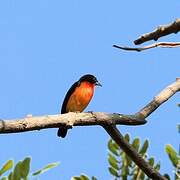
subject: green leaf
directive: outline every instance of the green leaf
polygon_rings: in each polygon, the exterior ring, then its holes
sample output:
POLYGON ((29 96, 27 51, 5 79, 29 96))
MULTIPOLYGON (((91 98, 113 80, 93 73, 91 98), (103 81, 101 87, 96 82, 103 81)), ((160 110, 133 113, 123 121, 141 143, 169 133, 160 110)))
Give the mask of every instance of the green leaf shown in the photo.
POLYGON ((11 172, 8 176, 8 180, 13 180, 13 173, 11 172))
POLYGON ((140 139, 139 138, 135 138, 133 141, 132 145, 138 152, 140 144, 140 139))
POLYGON ((116 170, 111 167, 107 168, 109 169, 109 171, 111 174, 112 175, 116 177, 120 177, 119 176, 116 170))
POLYGON ((145 179, 145 175, 143 171, 141 169, 140 172, 141 170, 140 179, 143 180, 145 179))
POLYGON ((12 178, 14 180, 21 180, 21 161, 19 161, 16 165, 13 171, 12 178))
POLYGON ((138 166, 135 165, 134 168, 133 168, 131 173, 129 174, 133 176, 132 180, 133 179, 136 179, 138 173, 140 169, 139 170, 138 166))
POLYGON ((7 177, 2 177, 1 180, 7 180, 7 177))
POLYGON ((130 156, 127 156, 125 152, 122 152, 121 154, 122 164, 121 168, 124 166, 131 166, 132 164, 132 160, 128 157, 130 156))
POLYGON ((167 146, 166 144, 166 148, 165 148, 170 160, 171 160, 172 163, 174 167, 177 167, 178 163, 178 159, 179 161, 180 159, 177 154, 177 153, 169 143, 167 146))
POLYGON ((94 176, 92 176, 92 180, 96 180, 98 179, 94 176))
POLYGON ((114 155, 119 156, 118 150, 116 144, 114 143, 113 142, 111 138, 108 143, 108 148, 114 155))
POLYGON ((154 162, 154 158, 152 157, 150 158, 149 158, 148 162, 150 166, 152 166, 153 168, 154 162))
POLYGON ((113 140, 113 145, 116 150, 119 151, 120 150, 119 145, 115 142, 113 140))
POLYGON ((125 134, 124 138, 125 138, 128 143, 130 140, 130 135, 129 134, 125 134))
POLYGON ((3 166, 0 170, 0 176, 4 173, 9 170, 13 167, 13 160, 8 160, 3 166))
POLYGON ((75 176, 70 179, 72 180, 81 180, 81 178, 79 177, 75 177, 75 176))
POLYGON ((171 180, 169 175, 168 174, 164 174, 164 176, 167 180, 171 180))
POLYGON ((116 142, 111 139, 110 139, 108 143, 110 142, 112 145, 112 147, 113 145, 115 149, 118 150, 119 150, 119 146, 116 142))
POLYGON ((117 160, 113 155, 109 154, 108 161, 109 163, 114 169, 119 170, 118 164, 117 163, 118 161, 117 160))
POLYGON ((47 165, 43 168, 33 173, 32 175, 35 176, 39 175, 53 168, 58 166, 59 164, 59 162, 54 162, 56 163, 52 163, 47 165))
MULTIPOLYGON (((83 174, 82 173, 79 177, 77 176, 72 177, 71 180, 89 180, 89 177, 87 175, 83 174)), ((97 180, 96 179, 95 177, 92 177, 92 179, 93 180, 97 180), (93 179, 93 178, 95 178, 95 179, 93 179)))
POLYGON ((134 174, 133 172, 133 178, 131 179, 136 180, 144 180, 145 176, 144 172, 138 167, 136 166, 137 167, 133 170, 134 174))
POLYGON ((89 177, 83 174, 80 176, 81 180, 89 180, 89 177))
POLYGON ((145 141, 141 148, 139 152, 139 154, 144 155, 146 154, 149 144, 148 140, 145 140, 145 141))
POLYGON ((155 170, 158 171, 160 170, 160 162, 158 162, 154 167, 155 170))
POLYGON ((125 165, 124 165, 121 170, 121 177, 122 175, 125 179, 129 174, 129 167, 125 165))
POLYGON ((21 163, 21 168, 20 166, 21 170, 21 177, 25 179, 27 178, 30 170, 30 164, 31 158, 29 157, 25 158, 21 163))
POLYGON ((126 159, 127 165, 131 167, 132 163, 132 161, 130 157, 126 155, 126 159))

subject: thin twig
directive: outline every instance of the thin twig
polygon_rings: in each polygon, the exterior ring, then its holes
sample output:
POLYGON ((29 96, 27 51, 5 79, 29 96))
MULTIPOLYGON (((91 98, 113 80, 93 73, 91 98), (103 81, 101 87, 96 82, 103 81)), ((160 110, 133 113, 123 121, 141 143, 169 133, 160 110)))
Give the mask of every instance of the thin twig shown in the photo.
POLYGON ((157 42, 159 43, 154 43, 150 45, 142 47, 136 48, 123 46, 113 45, 113 47, 118 48, 124 50, 131 51, 135 51, 139 52, 145 50, 157 47, 167 48, 171 48, 180 47, 180 42, 157 42))
POLYGON ((166 25, 162 25, 160 26, 155 30, 154 31, 143 35, 134 41, 134 44, 137 45, 138 45, 151 40, 155 40, 155 41, 159 39, 160 37, 168 35, 172 33, 178 33, 180 30, 180 18, 176 19, 173 23, 166 25))

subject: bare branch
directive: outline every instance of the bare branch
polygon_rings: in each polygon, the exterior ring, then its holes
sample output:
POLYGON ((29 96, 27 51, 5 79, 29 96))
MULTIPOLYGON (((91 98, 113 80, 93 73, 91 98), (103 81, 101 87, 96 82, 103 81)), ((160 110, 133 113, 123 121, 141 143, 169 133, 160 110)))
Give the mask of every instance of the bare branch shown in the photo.
POLYGON ((137 119, 135 115, 126 115, 115 113, 111 114, 100 112, 80 113, 76 113, 70 112, 70 113, 55 115, 39 116, 35 117, 31 116, 28 116, 22 119, 10 120, 1 120, 0 123, 0 134, 9 133, 13 133, 29 131, 50 128, 58 128, 61 126, 66 126, 70 128, 72 128, 72 126, 80 126, 101 125, 111 125, 115 124, 128 125, 141 125, 146 123, 146 120, 138 118, 137 119))
POLYGON ((141 118, 145 118, 147 117, 153 112, 161 105, 165 102, 177 92, 180 91, 180 78, 177 78, 176 81, 168 86, 157 95, 155 96, 153 100, 144 107, 138 112, 136 114, 137 118, 139 116, 141 118))
POLYGON ((53 115, 41 116, 37 117, 27 116, 26 118, 15 120, 5 120, 7 121, 1 120, 0 123, 0 133, 12 133, 28 131, 37 130, 48 128, 57 128, 61 126, 65 126, 69 127, 74 126, 78 126, 101 125, 111 125, 115 124, 128 125, 138 125, 145 124, 146 122, 145 118, 147 117, 161 105, 177 92, 180 91, 180 78, 177 78, 175 82, 170 85, 161 92, 148 104, 137 113, 134 115, 125 115, 116 113, 112 114, 104 113, 100 112, 94 113, 95 112, 87 113, 69 113, 61 115, 53 115))
MULTIPOLYGON (((165 180, 166 178, 152 168, 137 152, 123 137, 119 131, 115 126, 103 126, 104 128, 112 138, 133 161, 138 165, 141 170, 143 170, 146 175, 150 178, 158 180, 165 180)), ((163 90, 148 104, 137 113, 135 115, 141 119, 143 119, 147 117, 153 112, 161 105, 165 102, 177 92, 180 91, 180 78, 177 78, 175 82, 170 85, 163 90)))
POLYGON ((166 25, 159 26, 157 29, 152 32, 145 34, 140 37, 134 41, 135 46, 136 45, 141 44, 148 41, 153 40, 157 41, 160 37, 168 35, 172 33, 178 33, 180 30, 180 18, 176 19, 173 23, 166 25))
POLYGON ((135 51, 139 52, 145 50, 157 47, 170 48, 180 47, 180 42, 157 42, 159 43, 154 43, 150 45, 142 47, 136 48, 123 46, 113 45, 113 47, 118 48, 124 50, 131 51, 135 51))

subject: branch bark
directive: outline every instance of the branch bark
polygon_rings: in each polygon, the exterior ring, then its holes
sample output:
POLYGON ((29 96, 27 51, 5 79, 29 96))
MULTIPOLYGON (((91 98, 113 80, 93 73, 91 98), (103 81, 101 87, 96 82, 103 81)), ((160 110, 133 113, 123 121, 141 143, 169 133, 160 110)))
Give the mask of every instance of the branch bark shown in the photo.
POLYGON ((150 45, 142 47, 140 47, 136 48, 123 46, 113 45, 113 47, 124 50, 130 51, 134 51, 141 52, 141 51, 153 48, 160 47, 167 48, 171 48, 180 47, 180 42, 157 42, 159 43, 154 43, 150 45))
POLYGON ((155 96, 153 100, 144 107, 138 112, 137 111, 136 116, 142 118, 146 118, 152 113, 161 105, 174 95, 176 93, 180 91, 180 78, 176 78, 176 81, 168 86, 164 89, 157 95, 155 96))
POLYGON ((159 26, 157 29, 152 32, 145 34, 141 36, 137 39, 134 42, 135 45, 138 45, 148 41, 153 40, 157 41, 160 37, 168 35, 174 33, 178 33, 180 30, 180 18, 176 19, 173 23, 166 25, 159 26))
MULTIPOLYGON (((178 33, 180 30, 180 17, 173 22, 173 23, 166 25, 159 26, 158 28, 153 31, 149 33, 147 33, 141 36, 137 39, 134 42, 135 45, 138 45, 148 41, 153 40, 157 41, 160 37, 168 35, 172 33, 178 33)), ((113 45, 113 47, 118 48, 124 50, 131 51, 135 51, 139 52, 145 50, 157 47, 169 48, 180 47, 180 42, 157 42, 159 43, 155 43, 142 47, 136 47, 138 48, 133 47, 121 46, 117 45, 113 45)))
POLYGON ((164 177, 159 173, 152 168, 137 152, 124 138, 123 136, 115 126, 104 126, 104 128, 111 137, 121 148, 137 165, 149 178, 156 180, 166 180, 166 178, 164 177))
POLYGON ((142 125, 146 123, 146 120, 144 119, 137 118, 136 115, 127 115, 115 113, 111 114, 100 112, 80 113, 76 113, 70 112, 70 113, 54 115, 40 116, 33 117, 32 115, 28 115, 27 117, 21 119, 9 120, 0 120, 0 134, 11 133, 15 133, 28 131, 45 129, 50 128, 58 128, 61 126, 65 126, 69 128, 72 128, 72 126, 80 126, 101 125, 112 125, 114 124, 129 125, 133 126, 138 125, 142 125))

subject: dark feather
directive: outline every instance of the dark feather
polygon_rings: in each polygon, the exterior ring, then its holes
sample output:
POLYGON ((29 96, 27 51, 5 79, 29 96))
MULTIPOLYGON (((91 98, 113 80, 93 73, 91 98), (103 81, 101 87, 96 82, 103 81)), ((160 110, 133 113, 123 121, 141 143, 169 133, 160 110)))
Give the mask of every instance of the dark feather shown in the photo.
MULTIPOLYGON (((61 110, 61 114, 68 113, 66 110, 66 108, 68 101, 70 97, 73 93, 75 90, 78 85, 79 87, 79 81, 78 81, 74 83, 68 91, 63 102, 61 110)), ((57 136, 58 135, 60 137, 64 138, 66 136, 68 129, 64 127, 60 127, 58 130, 57 136)))
POLYGON ((63 102, 61 110, 61 114, 68 113, 66 110, 66 108, 68 101, 70 97, 73 93, 75 90, 78 85, 79 87, 79 82, 78 81, 74 83, 68 91, 63 102))

